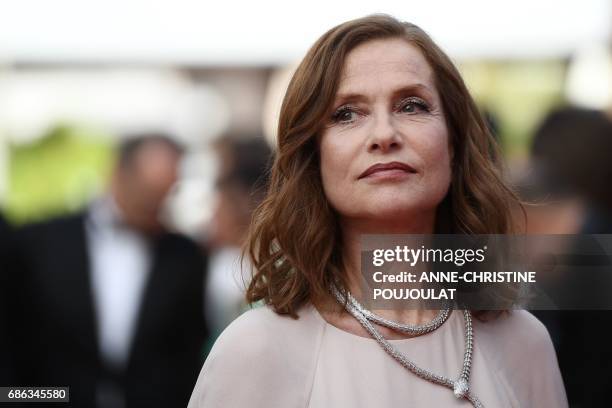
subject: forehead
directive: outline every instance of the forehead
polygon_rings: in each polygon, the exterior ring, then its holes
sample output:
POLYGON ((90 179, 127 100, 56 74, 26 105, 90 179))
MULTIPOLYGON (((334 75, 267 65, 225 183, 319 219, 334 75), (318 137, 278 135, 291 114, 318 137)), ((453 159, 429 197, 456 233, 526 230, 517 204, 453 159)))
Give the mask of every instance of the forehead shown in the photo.
POLYGON ((353 49, 347 56, 341 75, 338 93, 343 93, 362 89, 367 90, 370 85, 378 85, 386 83, 392 86, 395 82, 399 86, 410 85, 419 83, 424 85, 432 91, 435 91, 433 70, 419 49, 405 40, 400 38, 369 41, 353 49))

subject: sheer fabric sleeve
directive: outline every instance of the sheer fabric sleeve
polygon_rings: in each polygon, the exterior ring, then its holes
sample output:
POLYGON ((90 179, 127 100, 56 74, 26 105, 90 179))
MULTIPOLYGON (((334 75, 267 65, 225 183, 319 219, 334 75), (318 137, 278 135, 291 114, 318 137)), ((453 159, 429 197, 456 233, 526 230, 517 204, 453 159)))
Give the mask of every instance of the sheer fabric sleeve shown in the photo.
POLYGON ((298 320, 278 315, 266 307, 246 312, 229 326, 218 339, 205 362, 199 376, 189 403, 188 408, 232 408, 236 407, 267 408, 302 408, 307 406, 316 362, 317 345, 323 328, 308 314, 302 314, 298 320))
POLYGON ((564 386, 553 345, 548 332, 543 324, 527 311, 516 310, 491 322, 479 323, 475 327, 475 342, 479 342, 479 337, 483 339, 482 344, 488 345, 483 356, 488 360, 487 364, 496 367, 496 376, 500 385, 506 389, 514 398, 513 406, 524 408, 567 408, 568 404, 564 386))

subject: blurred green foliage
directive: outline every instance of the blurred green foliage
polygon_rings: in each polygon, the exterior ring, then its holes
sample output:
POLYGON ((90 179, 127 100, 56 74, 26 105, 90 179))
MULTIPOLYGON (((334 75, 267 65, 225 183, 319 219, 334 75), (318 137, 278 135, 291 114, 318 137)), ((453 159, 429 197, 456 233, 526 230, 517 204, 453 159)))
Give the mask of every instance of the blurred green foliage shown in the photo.
POLYGON ((9 177, 6 211, 8 218, 17 223, 28 222, 76 210, 84 206, 89 200, 103 189, 110 173, 114 155, 111 139, 108 134, 79 126, 60 125, 54 128, 41 138, 30 144, 10 146, 9 177))
POLYGON ((538 126, 550 110, 556 106, 564 103, 563 90, 566 68, 564 62, 559 60, 538 60, 536 61, 484 61, 466 62, 460 64, 460 69, 468 87, 482 109, 491 113, 498 123, 500 140, 507 158, 523 157, 527 155, 530 147, 533 134, 538 126))

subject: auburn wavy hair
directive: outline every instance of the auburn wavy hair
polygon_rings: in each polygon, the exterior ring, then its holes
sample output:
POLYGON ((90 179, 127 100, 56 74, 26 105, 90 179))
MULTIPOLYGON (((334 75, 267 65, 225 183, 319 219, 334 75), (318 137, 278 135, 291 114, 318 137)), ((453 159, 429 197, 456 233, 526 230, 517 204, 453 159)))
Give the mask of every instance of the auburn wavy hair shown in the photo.
POLYGON ((245 245, 245 254, 249 255, 253 264, 253 275, 246 292, 247 303, 262 301, 278 313, 296 316, 296 310, 306 302, 327 298, 332 284, 344 293, 348 288, 348 277, 341 258, 343 245, 338 216, 328 202, 322 187, 317 139, 326 121, 334 99, 347 55, 359 45, 372 40, 402 38, 420 50, 432 68, 435 76, 435 84, 441 98, 454 154, 451 185, 447 194, 437 209, 435 233, 488 234, 504 234, 512 232, 512 207, 521 204, 517 196, 503 180, 499 149, 458 71, 449 58, 422 29, 411 23, 403 22, 386 15, 373 15, 343 23, 326 32, 310 49, 293 75, 283 101, 278 125, 276 154, 271 169, 267 194, 260 206, 255 210, 245 245))

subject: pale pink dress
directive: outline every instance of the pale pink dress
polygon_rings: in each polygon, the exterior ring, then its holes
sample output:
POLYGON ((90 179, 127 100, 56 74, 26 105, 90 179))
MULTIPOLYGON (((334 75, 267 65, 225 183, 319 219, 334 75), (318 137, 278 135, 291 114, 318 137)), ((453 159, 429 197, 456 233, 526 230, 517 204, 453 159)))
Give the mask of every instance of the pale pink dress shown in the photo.
MULTIPOLYGON (((455 398, 451 390, 416 377, 383 351, 375 340, 351 334, 326 322, 311 304, 300 308, 298 320, 276 314, 268 306, 246 312, 231 324, 218 339, 206 361, 195 386, 188 408, 325 408, 458 407, 471 407, 469 402, 455 398)), ((514 311, 486 324, 474 319, 474 349, 470 387, 487 408, 519 407, 524 408, 563 408, 568 406, 564 388, 553 347, 547 331, 538 320, 526 311, 514 311)), ((463 358, 464 338, 464 320, 461 312, 453 312, 447 321, 433 333, 413 338, 390 342, 419 366, 435 373, 455 379, 459 373, 463 358)))

